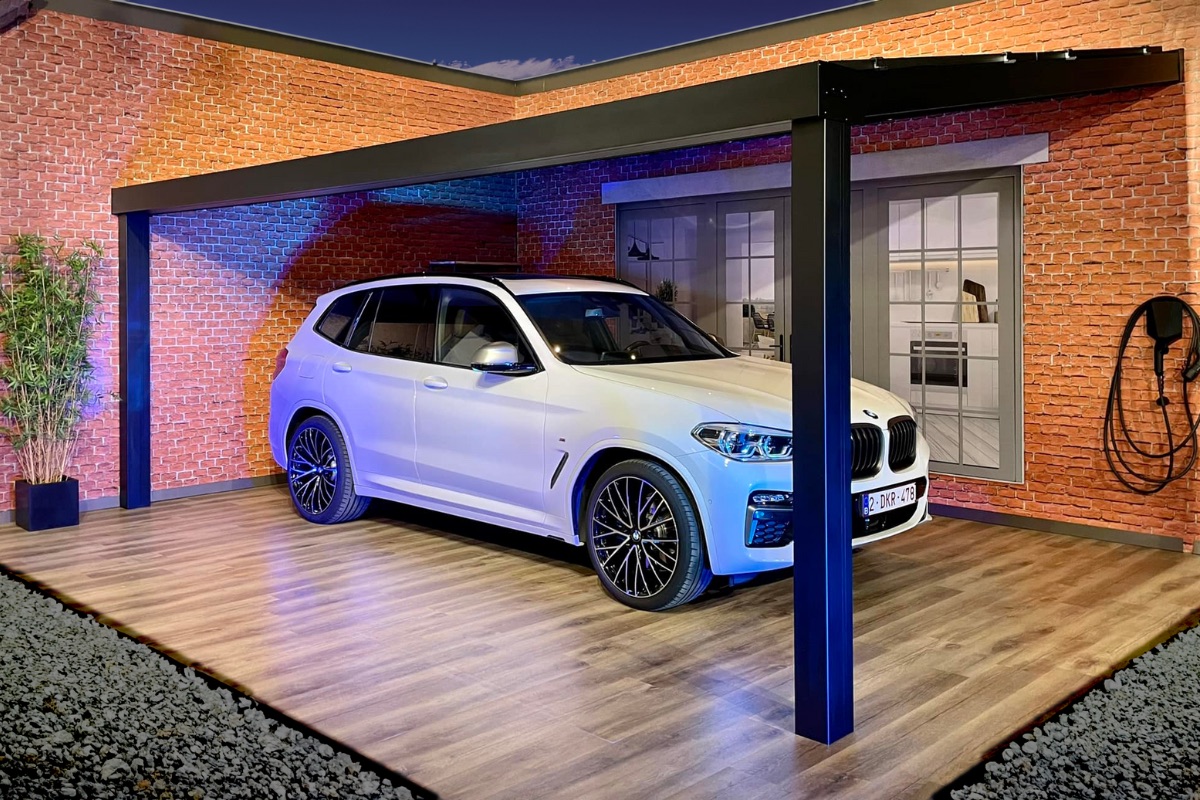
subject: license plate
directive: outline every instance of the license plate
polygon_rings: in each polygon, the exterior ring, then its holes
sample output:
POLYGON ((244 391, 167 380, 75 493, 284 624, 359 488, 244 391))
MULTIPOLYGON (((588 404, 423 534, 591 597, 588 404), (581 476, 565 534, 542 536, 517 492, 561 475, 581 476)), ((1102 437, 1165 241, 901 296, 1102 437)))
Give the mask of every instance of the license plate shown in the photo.
POLYGON ((862 517, 868 517, 906 506, 914 505, 917 501, 917 492, 915 482, 910 484, 894 487, 862 495, 862 517))

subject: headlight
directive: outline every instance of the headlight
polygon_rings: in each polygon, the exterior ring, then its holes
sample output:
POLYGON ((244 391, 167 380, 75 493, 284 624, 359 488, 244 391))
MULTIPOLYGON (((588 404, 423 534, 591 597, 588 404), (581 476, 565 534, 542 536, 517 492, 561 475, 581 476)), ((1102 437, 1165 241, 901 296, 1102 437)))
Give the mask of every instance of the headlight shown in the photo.
POLYGON ((724 456, 739 461, 753 462, 790 460, 792 456, 792 435, 790 431, 732 423, 706 423, 696 427, 692 432, 693 437, 706 446, 724 456))

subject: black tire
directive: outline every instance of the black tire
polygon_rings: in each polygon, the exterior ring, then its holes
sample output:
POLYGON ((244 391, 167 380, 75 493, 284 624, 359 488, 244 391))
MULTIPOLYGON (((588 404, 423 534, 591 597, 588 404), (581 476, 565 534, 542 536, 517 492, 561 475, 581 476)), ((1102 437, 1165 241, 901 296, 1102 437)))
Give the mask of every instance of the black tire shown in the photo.
POLYGON ((315 415, 304 420, 294 431, 288 442, 288 484, 293 503, 298 513, 308 521, 320 524, 334 524, 357 519, 365 513, 370 503, 370 498, 357 495, 354 489, 353 478, 348 450, 344 438, 335 423, 325 415, 315 415))
POLYGON ((606 469, 589 492, 581 523, 591 561, 606 591, 620 602, 638 610, 661 611, 687 603, 703 593, 712 579, 705 557, 702 531, 692 500, 676 476, 658 463, 632 458, 606 469))

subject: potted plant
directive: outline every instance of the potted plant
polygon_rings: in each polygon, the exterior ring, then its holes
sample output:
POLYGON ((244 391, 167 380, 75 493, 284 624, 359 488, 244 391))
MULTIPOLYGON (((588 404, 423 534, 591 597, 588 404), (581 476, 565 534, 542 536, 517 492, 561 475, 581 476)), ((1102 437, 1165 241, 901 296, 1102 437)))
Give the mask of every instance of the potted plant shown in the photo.
POLYGON ((670 279, 664 279, 656 286, 655 295, 662 303, 669 305, 673 305, 677 296, 677 287, 675 282, 670 279))
POLYGON ((98 298, 95 284, 102 257, 100 245, 87 240, 81 248, 68 250, 64 243, 32 233, 13 236, 13 255, 0 261, 0 413, 3 434, 14 447, 22 477, 16 481, 15 521, 28 531, 79 524, 78 481, 66 475, 84 414, 95 398, 90 357, 98 298))

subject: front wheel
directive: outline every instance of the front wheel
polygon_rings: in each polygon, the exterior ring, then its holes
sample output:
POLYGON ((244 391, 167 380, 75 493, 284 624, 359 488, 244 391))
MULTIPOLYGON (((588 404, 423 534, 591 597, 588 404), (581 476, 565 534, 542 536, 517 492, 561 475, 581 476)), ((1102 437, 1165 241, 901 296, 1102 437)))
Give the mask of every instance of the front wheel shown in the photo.
POLYGON ((617 600, 636 609, 652 611, 665 610, 691 601, 706 589, 713 576, 705 563, 703 541, 697 515, 690 496, 672 473, 657 463, 635 459, 621 462, 605 471, 590 492, 583 521, 589 556, 604 588, 617 600))
POLYGON ((355 493, 348 451, 344 438, 334 422, 326 416, 317 415, 304 420, 293 433, 288 444, 288 481, 291 497, 298 512, 308 521, 323 524, 331 524, 349 521, 363 516, 370 502, 370 498, 361 497, 355 493))

